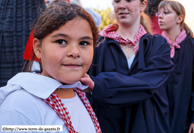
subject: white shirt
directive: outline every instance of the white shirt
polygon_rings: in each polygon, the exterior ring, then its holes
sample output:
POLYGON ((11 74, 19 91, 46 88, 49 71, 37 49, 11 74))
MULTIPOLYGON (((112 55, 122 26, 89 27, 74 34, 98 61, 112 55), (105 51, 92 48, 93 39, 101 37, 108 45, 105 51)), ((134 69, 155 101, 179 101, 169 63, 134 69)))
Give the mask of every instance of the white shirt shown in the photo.
POLYGON ((127 59, 128 67, 130 69, 133 61, 135 57, 135 54, 131 56, 131 57, 127 59))
MULTIPOLYGON (((8 81, 8 84, 4 87, 0 88, 0 129, 2 125, 63 125, 63 133, 69 133, 63 121, 51 107, 43 100, 49 97, 58 87, 62 85, 61 83, 54 79, 37 74, 25 72, 18 74, 8 81)), ((77 95, 73 98, 69 99, 62 99, 70 114, 71 119, 74 128, 77 132, 82 133, 96 133, 96 131, 93 123, 88 112, 78 96, 77 95)))
POLYGON ((68 99, 62 99, 63 104, 64 103, 68 110, 70 114, 70 116, 74 116, 72 117, 71 118, 73 127, 74 127, 76 131, 79 131, 79 133, 92 133, 96 132, 95 128, 92 121, 90 117, 90 115, 88 115, 88 112, 84 105, 77 94, 76 95, 74 98, 68 99), (87 127, 94 127, 92 128, 86 128, 87 127), (84 126, 85 128, 83 128, 84 126))
POLYGON ((39 71, 40 72, 41 71, 39 62, 35 61, 34 60, 31 67, 31 71, 34 72, 39 71))

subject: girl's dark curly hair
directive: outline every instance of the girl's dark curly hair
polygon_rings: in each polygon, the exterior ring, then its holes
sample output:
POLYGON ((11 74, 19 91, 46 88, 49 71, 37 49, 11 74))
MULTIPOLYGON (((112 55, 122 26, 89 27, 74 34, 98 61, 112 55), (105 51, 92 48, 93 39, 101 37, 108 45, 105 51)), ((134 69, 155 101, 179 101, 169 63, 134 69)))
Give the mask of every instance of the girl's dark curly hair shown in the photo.
MULTIPOLYGON (((35 28, 34 37, 40 40, 40 43, 44 37, 45 37, 49 34, 58 29, 69 21, 74 19, 75 18, 81 18, 87 21, 88 21, 89 25, 90 25, 93 36, 93 44, 95 48, 97 44, 98 32, 98 30, 93 19, 88 12, 78 5, 69 3, 64 1, 53 1, 43 13, 42 11, 42 13, 33 27, 34 30, 35 28)), ((32 64, 35 59, 35 55, 33 51, 33 55, 27 66, 27 71, 30 71, 31 69, 32 64)))

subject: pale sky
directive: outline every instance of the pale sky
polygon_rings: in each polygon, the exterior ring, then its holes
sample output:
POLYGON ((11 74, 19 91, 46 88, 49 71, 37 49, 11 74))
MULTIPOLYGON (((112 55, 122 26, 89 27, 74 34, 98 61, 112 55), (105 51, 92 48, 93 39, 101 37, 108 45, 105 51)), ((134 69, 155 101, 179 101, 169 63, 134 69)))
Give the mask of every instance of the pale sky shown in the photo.
POLYGON ((107 9, 107 7, 113 8, 112 7, 112 0, 80 0, 82 5, 82 6, 87 7, 95 8, 96 9, 101 9, 99 10, 103 9, 107 9))

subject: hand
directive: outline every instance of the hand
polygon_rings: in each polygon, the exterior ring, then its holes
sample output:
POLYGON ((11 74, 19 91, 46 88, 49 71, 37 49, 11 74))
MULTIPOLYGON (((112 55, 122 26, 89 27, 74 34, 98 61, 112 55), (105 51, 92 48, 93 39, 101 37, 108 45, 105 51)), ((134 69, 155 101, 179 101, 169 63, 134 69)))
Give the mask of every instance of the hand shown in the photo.
POLYGON ((194 133, 194 123, 191 123, 189 130, 189 132, 187 133, 194 133))
POLYGON ((83 77, 79 80, 84 84, 88 86, 88 88, 81 91, 86 92, 92 92, 94 87, 94 82, 93 81, 88 74, 85 74, 84 77, 83 77))

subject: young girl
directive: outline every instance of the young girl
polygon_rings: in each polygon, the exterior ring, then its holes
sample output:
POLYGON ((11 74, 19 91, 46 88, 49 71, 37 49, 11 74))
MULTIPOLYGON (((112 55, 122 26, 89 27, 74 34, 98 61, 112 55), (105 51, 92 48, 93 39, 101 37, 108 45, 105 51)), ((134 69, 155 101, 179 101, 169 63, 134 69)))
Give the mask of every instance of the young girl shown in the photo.
POLYGON ((84 94, 79 89, 87 88, 78 82, 88 70, 92 62, 93 54, 93 49, 96 44, 97 36, 98 31, 92 18, 84 9, 77 5, 64 2, 53 2, 39 18, 35 26, 36 30, 34 34, 33 46, 34 52, 37 58, 40 59, 41 67, 41 73, 39 74, 27 72, 23 72, 18 74, 8 81, 7 86, 0 88, 0 125, 63 125, 63 133, 101 133, 100 127, 93 111, 84 94))
POLYGON ((168 114, 168 105, 166 91, 163 85, 168 78, 173 68, 173 66, 170 60, 170 48, 165 39, 159 35, 155 35, 153 36, 147 33, 148 29, 147 25, 142 17, 143 13, 147 5, 147 0, 113 0, 114 11, 119 24, 110 25, 103 30, 99 35, 103 36, 99 38, 100 42, 97 48, 96 47, 92 65, 88 73, 90 76, 82 78, 81 81, 88 85, 93 90, 90 101, 98 118, 103 133, 169 133, 168 114), (89 77, 94 81, 92 83, 89 77))
POLYGON ((172 133, 189 133, 194 133, 194 95, 193 77, 194 65, 194 41, 192 32, 184 22, 185 18, 185 10, 183 6, 179 2, 175 1, 162 1, 159 5, 158 9, 159 9, 158 15, 159 19, 159 25, 162 31, 163 30, 162 34, 167 40, 171 48, 170 55, 172 60, 175 65, 175 67, 169 79, 167 84, 168 94, 170 109, 170 127, 172 133), (189 130, 190 124, 191 126, 189 130))
MULTIPOLYGON (((26 46, 23 57, 23 59, 27 60, 27 61, 31 59, 32 53, 33 41, 33 37, 34 31, 32 31, 30 35, 27 43, 26 46)), ((84 8, 92 17, 93 18, 95 23, 98 29, 100 27, 101 21, 101 16, 95 11, 91 8, 84 8)), ((32 64, 31 70, 34 72, 39 72, 40 70, 39 60, 36 57, 35 60, 32 64)), ((80 1, 71 1, 71 3, 73 3, 77 4, 81 6, 81 5, 80 1)), ((70 0, 64 0, 62 1, 66 1, 70 2, 70 0)))

